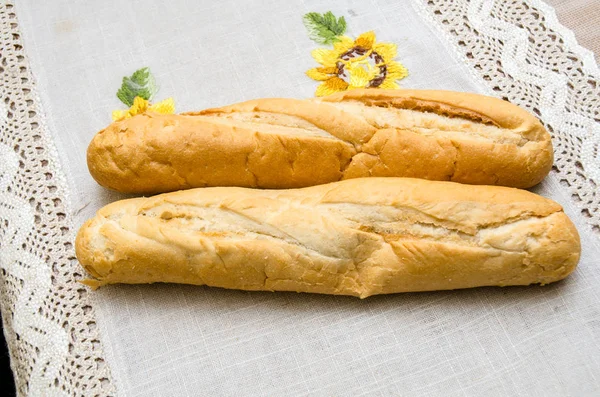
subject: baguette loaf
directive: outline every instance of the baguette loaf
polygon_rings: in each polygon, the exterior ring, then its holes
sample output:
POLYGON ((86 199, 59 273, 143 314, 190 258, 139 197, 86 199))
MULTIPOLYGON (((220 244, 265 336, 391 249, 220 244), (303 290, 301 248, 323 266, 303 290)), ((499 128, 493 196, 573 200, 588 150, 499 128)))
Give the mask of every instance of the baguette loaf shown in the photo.
POLYGON ((574 226, 557 203, 526 191, 502 187, 477 186, 403 178, 361 178, 295 190, 258 190, 230 187, 196 189, 116 202, 104 207, 80 229, 76 241, 76 256, 94 279, 84 281, 92 287, 115 283, 139 283, 172 282, 248 290, 291 291, 351 295, 363 298, 375 294, 467 288, 481 286, 547 284, 564 278, 575 269, 580 255, 579 236, 574 226))
POLYGON ((360 177, 377 176, 415 177, 433 180, 447 180, 470 184, 498 185, 525 188, 535 185, 547 175, 553 163, 553 154, 550 136, 537 119, 523 109, 502 100, 480 95, 445 91, 364 89, 345 92, 317 100, 277 99, 259 99, 216 109, 178 115, 143 114, 112 124, 93 138, 86 154, 91 175, 102 185, 118 191, 132 193, 156 193, 196 187, 229 186, 272 188, 297 188, 360 177))

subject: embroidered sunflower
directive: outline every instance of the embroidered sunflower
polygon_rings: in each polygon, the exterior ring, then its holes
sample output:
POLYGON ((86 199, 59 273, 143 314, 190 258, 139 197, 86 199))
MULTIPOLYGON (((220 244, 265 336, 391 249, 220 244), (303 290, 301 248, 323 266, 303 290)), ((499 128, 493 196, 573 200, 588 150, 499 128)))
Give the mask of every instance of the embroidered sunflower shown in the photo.
POLYGON ((397 45, 390 43, 377 43, 375 34, 373 31, 361 34, 355 41, 346 36, 339 37, 332 50, 321 48, 312 51, 313 58, 323 66, 311 69, 306 72, 309 77, 318 81, 324 81, 317 88, 315 96, 323 96, 350 89, 363 88, 375 88, 394 89, 399 87, 396 81, 408 76, 408 70, 401 64, 393 60, 397 53, 397 45))
POLYGON ((136 115, 150 111, 162 114, 173 114, 175 111, 174 99, 169 98, 154 104, 149 102, 158 90, 155 80, 149 69, 145 67, 134 72, 131 76, 123 78, 122 84, 117 93, 117 97, 126 105, 131 107, 126 110, 116 110, 112 112, 112 120, 118 121, 130 118, 136 115))
POLYGON ((151 105, 149 101, 138 96, 136 96, 131 107, 127 110, 116 110, 112 112, 112 117, 113 121, 119 121, 130 118, 136 115, 150 111, 162 114, 173 114, 175 110, 174 99, 169 98, 151 105))
POLYGON ((346 22, 344 17, 336 18, 330 11, 324 14, 312 13, 306 14, 303 19, 311 39, 321 44, 333 44, 333 49, 320 48, 312 51, 312 57, 323 66, 308 70, 306 74, 311 78, 322 82, 317 88, 315 96, 323 96, 350 89, 363 88, 375 88, 394 89, 399 87, 396 81, 402 79, 408 75, 407 69, 400 63, 394 60, 397 54, 397 46, 392 43, 377 43, 375 33, 371 31, 362 34, 354 40, 342 34, 346 31, 346 22))

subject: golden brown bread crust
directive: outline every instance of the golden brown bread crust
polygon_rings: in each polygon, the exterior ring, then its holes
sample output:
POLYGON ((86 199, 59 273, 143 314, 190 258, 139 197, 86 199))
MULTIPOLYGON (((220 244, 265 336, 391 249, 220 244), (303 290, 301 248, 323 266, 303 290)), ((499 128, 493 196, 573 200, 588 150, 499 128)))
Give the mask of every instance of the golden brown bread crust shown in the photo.
POLYGON ((523 109, 502 100, 479 95, 446 91, 365 89, 350 91, 315 100, 279 99, 259 99, 216 109, 178 115, 145 114, 112 124, 96 135, 88 147, 87 158, 91 174, 101 185, 118 191, 132 193, 155 193, 195 187, 230 186, 273 188, 296 188, 367 176, 398 176, 525 188, 539 183, 552 167, 553 155, 550 137, 539 121, 523 109))
POLYGON ((442 290, 486 286, 545 284, 562 279, 575 270, 580 254, 579 236, 574 226, 557 203, 526 191, 502 187, 474 186, 405 178, 361 178, 301 189, 283 190, 259 190, 229 187, 186 190, 147 198, 137 198, 113 203, 103 208, 80 229, 76 241, 76 256, 93 278, 86 283, 93 287, 105 284, 171 282, 250 290, 271 290, 309 292, 359 296, 414 291, 442 290))

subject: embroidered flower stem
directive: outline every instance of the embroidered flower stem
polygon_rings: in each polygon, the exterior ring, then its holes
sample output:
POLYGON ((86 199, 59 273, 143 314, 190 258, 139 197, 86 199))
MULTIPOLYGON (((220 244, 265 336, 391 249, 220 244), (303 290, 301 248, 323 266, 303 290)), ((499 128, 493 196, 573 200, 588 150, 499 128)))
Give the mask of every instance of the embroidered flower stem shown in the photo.
POLYGON ((174 99, 169 98, 154 104, 149 103, 158 90, 155 79, 147 66, 136 71, 129 77, 124 77, 120 88, 117 92, 117 97, 126 105, 131 107, 127 110, 116 110, 112 112, 112 120, 119 121, 147 112, 153 112, 163 114, 173 114, 175 111, 174 99))

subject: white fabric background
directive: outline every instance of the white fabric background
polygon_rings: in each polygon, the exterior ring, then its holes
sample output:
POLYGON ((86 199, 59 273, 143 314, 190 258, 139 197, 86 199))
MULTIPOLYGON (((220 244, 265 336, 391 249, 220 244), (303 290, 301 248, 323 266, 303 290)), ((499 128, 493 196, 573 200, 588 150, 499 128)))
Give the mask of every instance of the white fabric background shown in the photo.
MULTIPOLYGON (((95 296, 102 341, 119 395, 137 396, 226 395, 590 395, 600 393, 600 281, 596 270, 600 246, 556 180, 551 176, 536 191, 563 204, 582 234, 583 254, 579 269, 564 282, 541 288, 496 288, 376 297, 363 301, 352 298, 284 293, 252 293, 175 285, 117 286, 100 289, 95 296)), ((400 59, 412 74, 402 82, 403 87, 485 91, 406 1, 280 2, 276 1, 220 2, 173 1, 87 2, 24 0, 17 7, 33 71, 70 187, 71 210, 77 226, 103 205, 122 196, 102 189, 88 175, 84 152, 93 135, 110 122, 110 110, 123 107, 114 95, 122 77, 143 66, 150 66, 162 88, 156 99, 174 96, 179 112, 269 96, 311 97, 317 84, 303 74, 316 64, 309 52, 318 46, 308 39, 300 18, 308 11, 330 11, 346 17, 352 36, 374 28, 379 40, 398 43, 400 59)))

